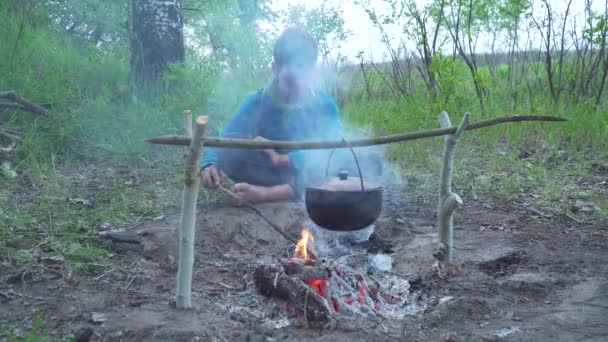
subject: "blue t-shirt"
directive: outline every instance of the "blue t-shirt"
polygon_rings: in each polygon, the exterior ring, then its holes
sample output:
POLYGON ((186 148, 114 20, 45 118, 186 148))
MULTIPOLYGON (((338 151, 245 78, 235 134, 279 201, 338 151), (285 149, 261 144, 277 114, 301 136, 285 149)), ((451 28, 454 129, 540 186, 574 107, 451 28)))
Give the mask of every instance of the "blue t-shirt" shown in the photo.
MULTIPOLYGON (((261 88, 246 97, 234 115, 225 126, 220 136, 239 136, 252 139, 258 136, 271 140, 338 140, 342 138, 342 130, 338 108, 334 100, 328 95, 317 90, 296 105, 289 106, 282 103, 274 96, 272 88, 261 88)), ((305 180, 310 173, 320 169, 325 170, 326 156, 326 151, 315 150, 289 151, 288 153, 292 166, 305 180)), ((200 167, 204 168, 210 165, 216 165, 218 161, 215 149, 211 148, 206 148, 202 157, 200 167)))

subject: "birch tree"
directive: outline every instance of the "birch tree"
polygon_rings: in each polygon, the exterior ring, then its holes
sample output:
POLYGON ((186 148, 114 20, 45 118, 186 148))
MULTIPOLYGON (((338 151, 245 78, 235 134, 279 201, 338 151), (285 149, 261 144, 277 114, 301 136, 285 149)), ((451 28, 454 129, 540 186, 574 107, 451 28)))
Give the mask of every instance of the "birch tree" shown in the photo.
POLYGON ((160 78, 169 63, 182 62, 184 59, 184 49, 182 7, 181 0, 130 0, 130 47, 131 57, 130 61, 131 71, 131 78, 138 90, 143 90, 160 78))

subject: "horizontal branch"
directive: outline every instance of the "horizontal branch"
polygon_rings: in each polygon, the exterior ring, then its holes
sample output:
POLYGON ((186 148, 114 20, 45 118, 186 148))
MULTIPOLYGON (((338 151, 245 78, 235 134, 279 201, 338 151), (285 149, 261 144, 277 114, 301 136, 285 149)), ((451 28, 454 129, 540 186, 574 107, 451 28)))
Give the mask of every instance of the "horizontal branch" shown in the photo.
MULTIPOLYGON (((240 148, 247 149, 272 149, 295 150, 359 147, 384 144, 439 136, 456 133, 457 127, 450 127, 416 132, 395 134, 391 135, 345 141, 341 140, 333 141, 270 141, 246 139, 235 139, 211 137, 205 138, 204 145, 210 147, 240 148)), ((486 120, 482 120, 469 124, 466 128, 466 130, 478 129, 508 122, 537 121, 560 122, 569 121, 565 118, 550 116, 533 116, 511 115, 486 120)), ((146 143, 168 145, 189 146, 191 138, 183 136, 169 135, 145 139, 146 143)))
POLYGON ((22 106, 23 106, 22 110, 26 110, 33 113, 41 115, 49 115, 49 111, 45 108, 24 98, 20 96, 14 91, 4 91, 0 92, 0 98, 4 98, 12 101, 22 106))

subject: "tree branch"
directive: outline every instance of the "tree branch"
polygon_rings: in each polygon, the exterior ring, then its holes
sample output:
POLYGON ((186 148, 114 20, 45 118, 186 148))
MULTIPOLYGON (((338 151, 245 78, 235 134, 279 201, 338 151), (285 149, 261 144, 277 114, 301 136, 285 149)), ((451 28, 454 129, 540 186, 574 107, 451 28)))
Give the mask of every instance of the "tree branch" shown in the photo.
MULTIPOLYGON (((347 141, 342 140, 330 141, 265 141, 246 139, 235 139, 211 137, 205 138, 204 146, 216 147, 252 149, 277 149, 292 150, 323 149, 357 147, 386 144, 404 141, 420 139, 452 134, 457 131, 457 127, 448 127, 444 128, 422 131, 359 139, 347 141)), ((569 121, 565 118, 549 116, 509 115, 501 117, 473 122, 466 126, 465 130, 478 129, 508 122, 537 121, 560 122, 569 121)), ((188 146, 191 140, 189 137, 172 135, 144 139, 145 142, 153 144, 188 146)))

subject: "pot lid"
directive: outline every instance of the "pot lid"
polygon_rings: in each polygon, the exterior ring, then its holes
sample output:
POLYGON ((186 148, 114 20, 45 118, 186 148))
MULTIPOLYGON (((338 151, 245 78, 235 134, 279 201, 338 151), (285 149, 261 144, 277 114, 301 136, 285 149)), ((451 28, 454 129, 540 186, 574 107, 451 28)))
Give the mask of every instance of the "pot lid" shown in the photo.
MULTIPOLYGON (((362 191, 361 178, 359 177, 349 176, 349 172, 345 170, 340 170, 336 177, 329 178, 329 179, 319 185, 312 188, 328 191, 362 191)), ((363 187, 365 191, 369 191, 374 190, 381 188, 379 184, 367 182, 363 179, 363 187)))

